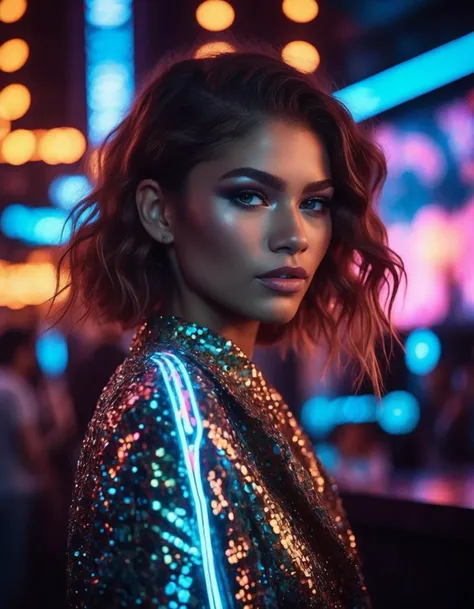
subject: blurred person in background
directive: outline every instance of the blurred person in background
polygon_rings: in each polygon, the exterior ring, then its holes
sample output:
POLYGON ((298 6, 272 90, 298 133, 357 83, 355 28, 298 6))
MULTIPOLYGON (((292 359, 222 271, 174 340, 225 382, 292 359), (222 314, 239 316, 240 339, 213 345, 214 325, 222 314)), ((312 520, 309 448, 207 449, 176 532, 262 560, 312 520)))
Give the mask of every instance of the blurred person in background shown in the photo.
POLYGON ((418 446, 418 462, 419 466, 433 469, 443 467, 444 459, 442 452, 443 433, 444 425, 443 421, 446 416, 448 406, 455 394, 453 386, 454 365, 446 359, 441 359, 435 368, 420 381, 424 394, 424 403, 421 413, 420 422, 416 431, 418 446))
POLYGON ((339 450, 339 455, 333 473, 340 486, 356 491, 373 492, 380 492, 385 490, 388 486, 392 469, 390 452, 383 437, 383 433, 376 423, 360 423, 358 424, 346 424, 338 426, 332 435, 332 439, 339 450))
POLYGON ((434 436, 439 446, 440 456, 443 462, 448 466, 472 468, 474 464, 474 361, 470 361, 465 365, 454 370, 452 383, 453 387, 452 393, 445 401, 434 422, 434 436))
POLYGON ((126 352, 120 342, 116 331, 112 329, 107 329, 98 336, 95 343, 84 353, 81 358, 77 358, 69 368, 67 374, 69 390, 74 407, 76 423, 77 456, 84 437, 100 396, 109 379, 125 358, 126 352))
POLYGON ((37 397, 31 381, 37 371, 35 347, 35 332, 26 329, 12 328, 5 331, 0 337, 0 592, 1 606, 7 609, 13 608, 19 600, 28 565, 28 550, 37 500, 43 491, 55 495, 57 486, 40 429, 40 409, 37 397))

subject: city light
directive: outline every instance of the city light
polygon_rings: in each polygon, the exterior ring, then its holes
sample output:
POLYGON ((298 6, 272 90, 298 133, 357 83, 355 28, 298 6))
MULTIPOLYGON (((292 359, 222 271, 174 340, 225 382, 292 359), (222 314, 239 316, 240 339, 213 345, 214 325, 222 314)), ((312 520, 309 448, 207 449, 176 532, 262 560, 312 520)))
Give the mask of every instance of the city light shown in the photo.
POLYGON ((86 141, 84 136, 78 129, 67 127, 53 128, 43 135, 38 144, 38 153, 40 158, 45 162, 52 165, 63 163, 70 164, 78 161, 84 154, 86 150, 86 141))
POLYGON ((132 17, 132 0, 86 0, 85 5, 85 20, 91 25, 100 28, 115 28, 120 27, 127 23, 132 17))
POLYGON ((411 394, 405 391, 395 391, 388 394, 383 398, 381 406, 378 412, 378 420, 380 425, 387 433, 395 435, 407 434, 413 431, 416 427, 420 418, 420 407, 417 399, 411 394))
MULTIPOLYGON (((18 264, 0 260, 0 305, 17 310, 29 306, 36 306, 44 304, 51 299, 55 292, 56 282, 56 272, 55 265, 47 260, 35 261, 31 255, 27 262, 18 264)), ((67 275, 63 272, 60 277, 60 289, 67 285, 67 275)), ((68 289, 65 289, 58 298, 61 302, 67 297, 68 289)))
POLYGON ((473 32, 402 63, 338 91, 335 96, 347 106, 356 120, 361 121, 464 77, 474 72, 474 32, 473 32))
POLYGON ((211 31, 223 31, 231 26, 235 17, 235 13, 232 5, 224 0, 206 0, 200 4, 196 11, 196 19, 200 26, 205 29, 211 31))
POLYGON ((7 134, 1 142, 1 154, 3 161, 13 165, 21 165, 31 160, 35 150, 36 144, 36 140, 33 132, 23 129, 18 129, 7 134))
POLYGON ((337 426, 348 424, 378 423, 389 434, 403 434, 412 432, 418 423, 420 414, 418 402, 414 396, 406 392, 397 391, 389 393, 380 400, 371 394, 354 396, 340 396, 333 398, 322 396, 314 396, 303 404, 300 415, 302 425, 309 435, 315 438, 326 438, 337 426))
POLYGON ((0 70, 10 73, 17 71, 25 64, 29 56, 29 49, 28 44, 24 40, 17 38, 4 42, 0 47, 0 70))
POLYGON ((200 58, 211 57, 218 55, 222 53, 230 53, 235 51, 234 47, 230 44, 224 41, 213 41, 205 44, 199 47, 194 53, 194 57, 200 59, 200 58))
POLYGON ((6 23, 13 23, 21 19, 24 15, 27 9, 27 4, 26 0, 0 0, 0 21, 6 23))
POLYGON ((29 91, 25 85, 14 83, 16 84, 10 84, 0 91, 0 118, 11 120, 15 120, 24 116, 30 107, 31 103, 31 96, 29 91))
POLYGON ((315 19, 319 12, 319 8, 318 3, 314 0, 284 0, 282 6, 282 10, 286 17, 291 20, 298 23, 307 23, 315 19))
POLYGON ((132 2, 128 0, 88 0, 86 4, 85 19, 86 67, 86 93, 88 113, 88 139, 93 146, 97 146, 122 119, 131 104, 134 90, 134 51, 132 2))
POLYGON ((68 363, 68 349, 66 340, 63 334, 57 328, 52 328, 38 338, 36 342, 36 353, 38 364, 45 375, 52 377, 61 376, 66 370, 68 363))
POLYGON ((4 234, 11 239, 18 239, 30 245, 60 245, 67 242, 70 238, 71 230, 70 224, 66 224, 67 212, 64 210, 53 208, 30 208, 19 203, 15 203, 8 206, 4 209, 0 217, 0 226, 4 234))
POLYGON ((407 338, 405 346, 406 348, 405 359, 407 367, 411 372, 417 375, 425 375, 430 373, 435 368, 439 361, 441 354, 441 343, 437 335, 432 331, 428 329, 416 329, 407 338))
POLYGON ((304 73, 311 73, 315 71, 319 65, 320 61, 320 55, 316 48, 311 44, 305 41, 296 40, 287 44, 282 51, 282 58, 287 64, 304 73))
POLYGON ((61 175, 53 180, 49 188, 49 196, 52 203, 61 208, 69 211, 83 198, 90 193, 92 187, 86 176, 82 175, 61 175))

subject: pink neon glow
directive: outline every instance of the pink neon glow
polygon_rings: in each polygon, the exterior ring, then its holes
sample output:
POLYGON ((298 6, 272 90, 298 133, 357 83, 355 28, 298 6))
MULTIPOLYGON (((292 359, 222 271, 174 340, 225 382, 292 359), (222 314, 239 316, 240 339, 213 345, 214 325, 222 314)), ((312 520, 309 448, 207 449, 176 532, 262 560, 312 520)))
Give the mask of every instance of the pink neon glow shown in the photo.
POLYGON ((382 148, 387 159, 389 182, 406 171, 411 171, 428 187, 438 184, 444 179, 446 172, 446 161, 443 151, 429 135, 421 132, 414 132, 403 133, 388 125, 381 125, 374 132, 374 138, 382 148))
POLYGON ((432 324, 442 321, 448 312, 449 302, 449 295, 447 282, 443 279, 443 275, 435 268, 431 268, 419 258, 417 250, 413 248, 414 232, 414 227, 410 225, 397 224, 389 227, 389 245, 402 256, 407 273, 408 281, 407 286, 403 285, 396 298, 393 311, 395 323, 402 328, 408 328, 418 325, 421 319, 425 324, 432 324))
POLYGON ((446 172, 446 160, 443 152, 433 139, 426 134, 418 132, 413 132, 405 135, 401 140, 401 146, 399 151, 402 159, 402 166, 406 169, 410 169, 417 174, 418 178, 428 186, 432 186, 440 182, 444 179, 446 172))
POLYGON ((469 312, 473 311, 474 305, 474 274, 473 270, 474 252, 474 197, 472 197, 466 206, 454 214, 452 221, 456 228, 458 235, 462 235, 462 247, 456 264, 454 268, 454 275, 459 284, 469 312))
POLYGON ((474 146, 474 114, 466 100, 459 100, 441 108, 437 116, 438 123, 447 136, 449 144, 457 158, 462 159, 472 157, 474 146))
MULTIPOLYGON (((380 123, 372 134, 385 153, 388 164, 388 178, 381 198, 382 216, 388 223, 389 244, 404 260, 408 278, 408 286, 402 286, 394 306, 394 321, 400 326, 408 328, 421 324, 441 323, 446 320, 452 305, 469 315, 474 313, 474 190, 474 88, 466 96, 443 105, 426 123, 419 121, 421 128, 413 129, 417 115, 401 122, 400 126, 390 122, 380 123), (446 183, 448 167, 454 178, 452 185, 446 183), (463 185, 471 189, 467 197, 463 185), (450 298, 456 298, 462 302, 450 302, 450 298), (411 179, 406 179, 406 172, 411 173, 411 179), (448 200, 442 200, 445 192, 448 200)), ((382 293, 382 304, 386 295, 382 293)))

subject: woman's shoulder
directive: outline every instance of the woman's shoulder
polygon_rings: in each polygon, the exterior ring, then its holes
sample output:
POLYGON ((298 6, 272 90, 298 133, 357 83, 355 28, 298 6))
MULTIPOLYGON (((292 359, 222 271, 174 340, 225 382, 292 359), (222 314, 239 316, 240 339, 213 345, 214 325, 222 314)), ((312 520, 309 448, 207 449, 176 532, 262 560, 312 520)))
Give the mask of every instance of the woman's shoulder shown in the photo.
POLYGON ((164 425, 168 416, 171 422, 173 411, 179 410, 182 401, 192 399, 202 408, 210 407, 216 396, 215 383, 211 377, 207 376, 197 361, 175 349, 159 347, 138 352, 131 352, 117 369, 103 390, 90 426, 100 429, 104 433, 108 430, 115 433, 119 427, 130 432, 140 425, 144 428, 152 421, 155 427, 159 414, 164 425))

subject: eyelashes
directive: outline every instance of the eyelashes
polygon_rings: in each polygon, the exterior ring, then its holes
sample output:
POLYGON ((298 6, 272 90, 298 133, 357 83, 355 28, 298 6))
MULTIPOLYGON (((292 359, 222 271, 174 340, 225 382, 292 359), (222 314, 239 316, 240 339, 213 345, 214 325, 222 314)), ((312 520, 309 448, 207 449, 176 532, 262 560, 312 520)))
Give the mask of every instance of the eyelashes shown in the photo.
MULTIPOLYGON (((240 190, 227 195, 231 203, 243 208, 250 209, 256 209, 262 207, 263 203, 268 203, 268 200, 262 192, 256 190, 248 189, 246 190, 240 190), (242 198, 252 198, 254 197, 260 199, 260 204, 255 204, 248 201, 243 201, 242 198)), ((328 212, 332 199, 325 197, 311 197, 303 201, 302 205, 309 204, 308 210, 319 214, 328 212)))

